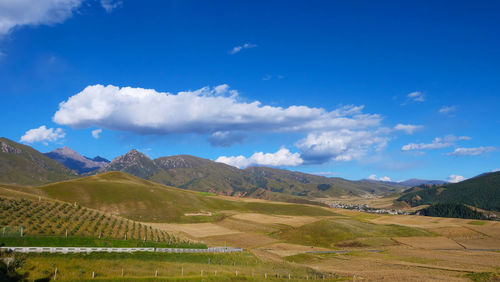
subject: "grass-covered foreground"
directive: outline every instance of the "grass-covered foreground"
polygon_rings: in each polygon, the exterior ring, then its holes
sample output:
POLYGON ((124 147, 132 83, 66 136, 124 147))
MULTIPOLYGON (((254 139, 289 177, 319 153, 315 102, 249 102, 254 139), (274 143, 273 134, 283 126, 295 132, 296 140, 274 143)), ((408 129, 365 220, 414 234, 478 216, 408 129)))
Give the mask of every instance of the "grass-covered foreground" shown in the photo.
POLYGON ((112 253, 70 254, 32 254, 23 256, 24 264, 17 272, 24 274, 28 273, 30 280, 34 279, 53 278, 57 267, 57 280, 80 280, 91 279, 94 272, 94 278, 115 281, 126 279, 130 281, 169 279, 174 280, 178 279, 199 281, 204 278, 208 281, 262 281, 267 273, 268 280, 277 279, 277 276, 288 279, 288 274, 293 279, 298 280, 315 277, 340 278, 329 273, 321 273, 307 267, 295 265, 284 262, 277 262, 263 261, 248 252, 228 254, 169 254, 147 253, 121 254, 112 253))
POLYGON ((206 245, 201 243, 181 242, 172 243, 164 242, 158 242, 138 240, 137 239, 125 240, 107 238, 77 237, 44 236, 40 237, 26 236, 24 237, 0 237, 0 245, 5 246, 13 246, 22 247, 26 246, 47 247, 104 247, 127 248, 133 248, 137 247, 141 248, 145 247, 164 248, 206 248, 206 245))

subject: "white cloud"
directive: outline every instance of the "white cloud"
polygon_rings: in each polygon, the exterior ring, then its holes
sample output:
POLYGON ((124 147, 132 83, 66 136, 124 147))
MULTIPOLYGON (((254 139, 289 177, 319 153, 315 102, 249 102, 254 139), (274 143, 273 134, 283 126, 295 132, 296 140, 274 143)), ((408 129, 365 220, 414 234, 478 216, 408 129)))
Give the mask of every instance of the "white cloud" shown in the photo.
POLYGON ((416 131, 422 129, 423 127, 424 126, 420 125, 402 124, 397 124, 394 128, 395 130, 402 131, 406 132, 406 133, 411 135, 412 134, 416 131))
POLYGON ((496 172, 500 171, 500 168, 496 168, 496 169, 491 170, 491 172, 496 172))
POLYGON ((67 101, 60 103, 58 111, 54 114, 53 119, 56 123, 76 128, 97 127, 109 129, 126 131, 142 134, 192 133, 211 134, 219 131, 242 132, 256 131, 261 132, 306 132, 324 130, 337 130, 347 128, 354 130, 379 126, 381 119, 378 114, 366 114, 362 112, 364 106, 346 106, 330 111, 320 108, 312 108, 305 106, 291 106, 286 108, 263 105, 259 101, 249 102, 243 102, 238 99, 238 91, 230 90, 227 85, 218 86, 213 89, 206 87, 193 91, 180 92, 176 94, 159 92, 149 89, 95 85, 86 87, 83 91, 71 97, 67 101))
POLYGON ((65 137, 65 131, 61 128, 53 129, 55 128, 48 128, 44 125, 38 128, 29 130, 20 138, 20 142, 28 143, 43 142, 44 144, 48 144, 48 142, 52 142, 65 137))
POLYGON ((459 175, 451 174, 447 179, 447 181, 451 183, 455 183, 463 181, 467 179, 467 178, 464 177, 459 175))
POLYGON ((275 153, 266 153, 260 152, 254 153, 251 157, 247 158, 241 155, 239 156, 229 156, 231 157, 221 156, 215 160, 216 161, 240 168, 244 168, 250 166, 272 166, 276 167, 281 166, 296 166, 301 165, 303 161, 299 153, 291 153, 287 148, 282 148, 275 153))
POLYGON ((439 109, 439 113, 444 114, 450 114, 456 111, 457 109, 457 107, 455 106, 444 106, 439 109))
POLYGON ((229 54, 235 54, 243 50, 244 49, 248 49, 258 47, 258 45, 249 43, 245 43, 245 44, 238 46, 233 47, 229 52, 229 54))
POLYGON ((463 148, 457 148, 452 152, 446 154, 446 155, 453 156, 474 156, 488 153, 497 150, 497 148, 492 146, 487 146, 489 147, 483 147, 463 148))
POLYGON ((102 133, 102 129, 95 129, 94 131, 93 129, 91 133, 93 138, 97 139, 99 138, 101 133, 102 133))
POLYGON ((348 161, 362 158, 369 150, 379 150, 385 147, 389 139, 381 134, 384 132, 372 131, 354 131, 346 129, 332 131, 327 131, 319 133, 309 133, 306 138, 299 140, 296 144, 297 148, 301 151, 301 156, 307 161, 311 163, 322 163, 330 160, 339 161, 348 161))
POLYGON ((472 139, 471 138, 467 136, 461 136, 457 137, 453 135, 447 135, 447 136, 440 138, 442 137, 437 137, 431 142, 433 143, 412 143, 405 145, 400 149, 403 151, 420 150, 439 149, 449 147, 455 145, 457 141, 468 140, 472 139))
POLYGON ((377 176, 375 174, 371 174, 368 178, 370 180, 381 181, 390 182, 392 181, 390 177, 386 176, 382 177, 378 177, 377 179, 377 176))
POLYGON ((51 25, 63 22, 63 21, 72 16, 74 10, 79 7, 83 0, 4 0, 0 2, 0 36, 6 34, 14 28, 19 26, 28 25, 36 26, 37 25, 51 25))
POLYGON ((101 0, 100 2, 102 7, 108 12, 110 12, 116 8, 120 7, 123 3, 122 1, 112 0, 101 0))
POLYGON ((406 101, 401 105, 405 105, 409 103, 418 102, 424 102, 425 100, 425 94, 419 91, 409 93, 406 97, 406 101))

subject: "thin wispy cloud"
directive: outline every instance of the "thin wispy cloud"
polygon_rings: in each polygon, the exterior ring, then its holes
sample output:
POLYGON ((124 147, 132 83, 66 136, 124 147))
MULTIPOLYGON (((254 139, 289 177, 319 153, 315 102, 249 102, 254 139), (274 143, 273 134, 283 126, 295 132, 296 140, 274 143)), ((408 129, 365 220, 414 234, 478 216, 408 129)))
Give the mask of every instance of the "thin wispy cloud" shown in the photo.
POLYGON ((481 147, 463 148, 457 148, 452 152, 446 154, 446 155, 451 156, 473 156, 482 155, 490 152, 497 151, 497 148, 493 146, 489 146, 485 147, 481 147))
POLYGON ((406 96, 406 100, 400 105, 406 105, 410 103, 420 102, 424 102, 425 100, 425 95, 423 92, 417 91, 415 91, 410 93, 406 96))
POLYGON ((419 130, 423 129, 423 126, 421 125, 402 124, 401 124, 397 124, 394 128, 394 130, 401 131, 402 131, 410 135, 419 130))
POLYGON ((444 137, 437 137, 433 139, 431 143, 410 143, 406 145, 404 145, 401 149, 402 151, 425 150, 441 149, 443 148, 450 147, 455 145, 457 141, 461 141, 470 140, 471 138, 467 136, 460 136, 448 135, 444 137))
POLYGON ((101 0, 100 2, 102 7, 108 12, 110 12, 119 7, 123 5, 123 2, 120 0, 101 0))
POLYGON ((258 45, 256 44, 249 43, 245 43, 245 44, 238 46, 233 47, 228 53, 232 55, 237 53, 245 49, 249 49, 258 47, 258 45))
POLYGON ((441 114, 451 114, 457 111, 457 107, 455 106, 444 106, 440 108, 438 112, 441 114))
POLYGON ((285 77, 282 75, 274 75, 266 74, 262 79, 262 80, 267 81, 273 79, 282 79, 285 77))

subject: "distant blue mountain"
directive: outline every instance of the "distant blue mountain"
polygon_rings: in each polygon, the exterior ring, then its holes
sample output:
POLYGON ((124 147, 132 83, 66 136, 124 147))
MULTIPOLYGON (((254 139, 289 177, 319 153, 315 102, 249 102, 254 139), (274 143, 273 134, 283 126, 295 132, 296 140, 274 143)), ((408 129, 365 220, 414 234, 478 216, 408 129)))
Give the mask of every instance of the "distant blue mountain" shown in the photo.
POLYGON ((44 153, 44 155, 62 164, 68 168, 75 171, 80 174, 87 173, 96 170, 105 166, 109 163, 109 161, 99 156, 92 159, 83 156, 68 147, 63 147, 47 153, 44 153))

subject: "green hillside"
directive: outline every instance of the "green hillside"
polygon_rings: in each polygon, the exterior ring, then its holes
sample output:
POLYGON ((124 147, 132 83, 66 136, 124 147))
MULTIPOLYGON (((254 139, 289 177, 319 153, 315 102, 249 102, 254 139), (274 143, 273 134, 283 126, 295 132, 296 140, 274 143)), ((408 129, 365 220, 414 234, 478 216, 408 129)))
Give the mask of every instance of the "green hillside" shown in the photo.
POLYGON ((84 206, 139 221, 152 222, 180 222, 209 221, 218 219, 222 212, 233 211, 291 215, 333 215, 334 213, 326 209, 312 206, 295 204, 284 204, 260 202, 250 202, 227 200, 221 197, 208 195, 203 193, 175 188, 144 180, 122 172, 108 172, 92 176, 50 184, 38 187, 25 188, 12 186, 7 188, 17 191, 21 191, 29 193, 37 193, 52 198, 84 206), (200 212, 212 212, 213 216, 186 216, 185 213, 198 213, 200 212))
POLYGON ((24 185, 36 185, 69 179, 75 177, 76 173, 67 168, 56 161, 52 160, 36 150, 28 146, 17 143, 6 138, 0 138, 0 183, 4 183, 24 185))
POLYGON ((438 217, 463 218, 468 219, 487 219, 487 217, 482 213, 462 204, 446 203, 439 203, 430 206, 424 209, 419 210, 420 215, 438 217))
POLYGON ((458 183, 444 185, 436 187, 432 187, 407 193, 400 197, 397 201, 404 201, 413 206, 428 204, 430 205, 440 203, 459 203, 477 207, 482 209, 489 210, 500 211, 500 172, 494 172, 475 177, 458 183))
POLYGON ((263 167, 251 167, 243 170, 235 167, 205 159, 187 155, 164 157, 152 160, 139 152, 133 150, 124 155, 116 158, 106 167, 98 172, 111 171, 123 171, 142 178, 167 185, 186 189, 230 195, 246 196, 251 197, 278 200, 285 200, 296 197, 323 197, 347 195, 358 195, 367 193, 380 194, 402 191, 403 187, 386 184, 382 182, 373 183, 368 181, 350 181, 340 178, 331 178, 279 169, 263 167))

